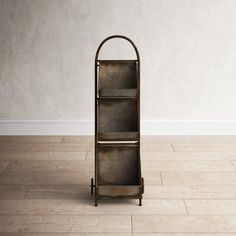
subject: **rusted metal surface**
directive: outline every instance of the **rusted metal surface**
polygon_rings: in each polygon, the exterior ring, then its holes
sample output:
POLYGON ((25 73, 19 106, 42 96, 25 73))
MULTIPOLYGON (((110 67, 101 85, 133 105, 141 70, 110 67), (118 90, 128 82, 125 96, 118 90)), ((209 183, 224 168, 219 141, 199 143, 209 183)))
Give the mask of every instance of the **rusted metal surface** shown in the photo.
POLYGON ((95 58, 95 181, 91 178, 91 194, 94 194, 95 206, 97 206, 98 199, 102 197, 126 197, 139 199, 139 205, 142 205, 142 194, 144 191, 144 182, 141 173, 140 148, 140 62, 138 50, 133 42, 128 37, 117 35, 109 37, 102 41, 97 50, 95 58), (137 58, 133 60, 98 60, 100 50, 104 43, 113 38, 119 38, 127 40, 133 47, 136 53, 137 58), (111 143, 108 141, 114 141, 111 143))
POLYGON ((108 146, 99 145, 98 150, 98 161, 97 165, 98 171, 97 175, 98 179, 98 185, 139 185, 139 167, 138 150, 136 146, 131 147, 118 145, 106 145, 108 146))
POLYGON ((117 140, 121 141, 125 141, 127 140, 132 141, 136 141, 138 138, 139 133, 137 132, 99 132, 98 135, 98 139, 101 141, 105 141, 103 140, 110 141, 117 141, 117 140))
POLYGON ((120 97, 135 98, 137 97, 137 89, 100 89, 99 92, 99 96, 102 97, 118 97, 116 98, 120 97))
POLYGON ((98 132, 138 132, 138 128, 137 123, 138 122, 137 115, 137 104, 136 100, 130 99, 118 99, 116 100, 112 99, 109 99, 105 100, 101 100, 98 105, 98 113, 99 117, 98 124, 98 132))
POLYGON ((99 61, 99 89, 130 89, 137 88, 136 61, 137 60, 123 61, 109 61, 105 60, 107 61, 99 61))
POLYGON ((142 194, 142 190, 141 187, 137 186, 99 186, 98 190, 97 192, 98 196, 102 196, 117 197, 131 197, 131 198, 135 197, 140 198, 138 197, 142 194))

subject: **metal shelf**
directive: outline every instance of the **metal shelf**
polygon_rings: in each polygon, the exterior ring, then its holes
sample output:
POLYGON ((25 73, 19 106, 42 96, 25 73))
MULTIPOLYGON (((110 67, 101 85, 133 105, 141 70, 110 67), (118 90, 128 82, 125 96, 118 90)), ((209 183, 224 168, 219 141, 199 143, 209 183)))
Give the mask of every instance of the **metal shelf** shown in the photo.
POLYGON ((139 199, 139 205, 142 205, 142 195, 144 191, 144 181, 141 172, 140 145, 140 62, 138 50, 133 42, 127 37, 119 35, 115 35, 109 37, 102 41, 97 50, 95 58, 95 179, 91 178, 91 194, 94 194, 95 206, 100 198, 105 197, 124 197, 139 199), (133 47, 136 53, 137 59, 131 60, 102 60, 98 59, 100 50, 104 43, 113 38, 118 38, 127 40, 133 47))

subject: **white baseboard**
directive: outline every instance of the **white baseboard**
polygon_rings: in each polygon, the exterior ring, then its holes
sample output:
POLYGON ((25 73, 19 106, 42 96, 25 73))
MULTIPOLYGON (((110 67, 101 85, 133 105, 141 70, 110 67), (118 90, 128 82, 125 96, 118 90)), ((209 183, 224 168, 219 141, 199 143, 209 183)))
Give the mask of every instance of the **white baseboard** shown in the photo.
POLYGON ((142 126, 142 131, 144 135, 236 135, 236 120, 144 120, 142 126))
MULTIPOLYGON (((67 119, 0 119, 0 135, 94 135, 94 124, 93 120, 67 119)), ((141 123, 141 134, 144 135, 236 135, 236 120, 168 120, 159 120, 143 119, 141 123)))
POLYGON ((92 120, 67 119, 0 119, 0 135, 90 135, 94 134, 94 125, 92 120))

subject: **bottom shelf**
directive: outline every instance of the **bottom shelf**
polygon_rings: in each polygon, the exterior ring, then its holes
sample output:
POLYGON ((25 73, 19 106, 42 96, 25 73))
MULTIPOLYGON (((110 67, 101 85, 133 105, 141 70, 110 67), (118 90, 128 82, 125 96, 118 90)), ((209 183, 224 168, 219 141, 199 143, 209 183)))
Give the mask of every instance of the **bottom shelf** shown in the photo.
POLYGON ((96 167, 97 179, 97 185, 106 186, 135 186, 140 185, 141 181, 140 159, 139 154, 139 150, 137 146, 125 146, 111 145, 107 146, 99 145, 97 153, 96 167))
POLYGON ((96 186, 96 191, 97 197, 101 197, 99 196, 106 197, 126 197, 139 198, 142 193, 142 189, 143 189, 141 185, 133 186, 98 186, 100 185, 96 186))
POLYGON ((98 199, 106 197, 111 198, 128 198, 139 199, 139 206, 142 206, 142 195, 144 192, 144 180, 145 179, 141 178, 141 183, 140 185, 128 186, 122 185, 124 186, 110 186, 94 185, 94 181, 92 177, 91 180, 91 195, 95 194, 94 198, 95 202, 95 206, 99 205, 98 204, 98 199))

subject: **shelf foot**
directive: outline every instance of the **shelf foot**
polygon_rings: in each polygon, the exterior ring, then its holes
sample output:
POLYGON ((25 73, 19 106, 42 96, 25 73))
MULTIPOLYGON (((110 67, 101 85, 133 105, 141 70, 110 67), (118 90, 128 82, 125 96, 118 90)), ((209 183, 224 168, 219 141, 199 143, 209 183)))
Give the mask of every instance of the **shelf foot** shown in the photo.
POLYGON ((139 206, 142 206, 142 198, 143 197, 139 198, 139 206))
POLYGON ((93 178, 91 178, 91 195, 93 195, 93 190, 94 186, 93 182, 93 178))
POLYGON ((98 203, 96 197, 95 200, 94 206, 97 207, 98 204, 96 203, 98 203))
POLYGON ((144 178, 142 178, 142 193, 144 193, 144 178))

